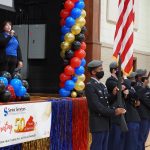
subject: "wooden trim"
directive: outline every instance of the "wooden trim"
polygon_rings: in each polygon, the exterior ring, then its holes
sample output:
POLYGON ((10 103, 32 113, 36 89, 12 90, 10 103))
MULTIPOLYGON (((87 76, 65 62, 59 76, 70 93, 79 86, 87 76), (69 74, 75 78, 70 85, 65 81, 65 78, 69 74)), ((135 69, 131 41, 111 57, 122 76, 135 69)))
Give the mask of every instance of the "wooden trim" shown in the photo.
MULTIPOLYGON (((86 40, 87 46, 86 55, 86 59, 87 63, 94 59, 98 59, 98 61, 101 57, 101 52, 100 35, 100 27, 101 11, 101 0, 85 0, 86 7, 86 11, 87 15, 86 20, 87 24, 86 25, 88 32, 87 30, 86 40)), ((86 77, 86 81, 88 81, 89 77, 90 77, 86 68, 86 73, 85 71, 86 77)))
POLYGON ((100 8, 101 4, 101 0, 85 0, 86 6, 87 18, 86 16, 87 26, 86 24, 88 31, 86 36, 87 38, 86 37, 87 49, 87 55, 86 57, 87 63, 92 60, 95 59, 100 59, 101 55, 100 47, 101 49, 100 40, 100 16, 101 16, 100 14, 101 10, 100 8))

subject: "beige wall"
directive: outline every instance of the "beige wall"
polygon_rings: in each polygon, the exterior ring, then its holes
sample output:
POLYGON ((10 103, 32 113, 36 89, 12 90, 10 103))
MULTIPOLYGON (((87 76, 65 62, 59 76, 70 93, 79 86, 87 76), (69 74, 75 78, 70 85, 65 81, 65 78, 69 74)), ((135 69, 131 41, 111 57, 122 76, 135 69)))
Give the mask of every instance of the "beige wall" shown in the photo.
MULTIPOLYGON (((138 50, 146 52, 150 52, 150 30, 149 31, 150 23, 150 18, 149 20, 150 12, 149 10, 150 2, 149 0, 136 0, 135 3, 136 3, 135 8, 135 17, 138 18, 134 20, 137 20, 134 27, 135 27, 136 30, 134 30, 134 46, 135 50, 138 50)), ((117 1, 107 0, 101 0, 101 21, 100 28, 101 26, 100 37, 100 41, 103 43, 113 44, 114 40, 115 26, 115 21, 113 21, 117 19, 118 12, 117 14, 117 1)))
MULTIPOLYGON (((143 1, 137 0, 136 3, 138 3, 137 8, 135 11, 136 19, 139 21, 136 21, 136 29, 134 33, 134 57, 138 58, 137 59, 137 68, 143 68, 148 70, 149 72, 150 70, 150 29, 149 31, 150 23, 150 19, 148 19, 150 14, 149 7, 150 1, 146 0, 141 0, 143 1)), ((103 63, 105 72, 105 77, 103 80, 105 83, 105 79, 110 75, 109 70, 109 64, 113 61, 112 56, 112 51, 114 39, 115 25, 114 17, 115 18, 117 18, 117 1, 113 2, 110 0, 101 0, 101 28, 100 32, 101 52, 101 59, 105 62, 103 63)))

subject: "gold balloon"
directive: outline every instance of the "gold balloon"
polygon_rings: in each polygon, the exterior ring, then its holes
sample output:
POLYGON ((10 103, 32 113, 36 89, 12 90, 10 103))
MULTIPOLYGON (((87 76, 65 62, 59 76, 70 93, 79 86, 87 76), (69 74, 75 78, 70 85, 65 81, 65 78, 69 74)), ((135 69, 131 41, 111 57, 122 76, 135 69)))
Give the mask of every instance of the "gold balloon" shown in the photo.
POLYGON ((75 90, 78 91, 82 91, 85 87, 85 85, 83 81, 79 81, 77 82, 76 82, 75 86, 75 90))
POLYGON ((77 94, 74 90, 71 94, 72 99, 73 98, 76 98, 77 96, 77 94))
POLYGON ((74 41, 75 39, 75 38, 74 34, 70 33, 67 33, 64 38, 65 40, 66 41, 70 43, 74 41))
POLYGON ((85 17, 84 19, 82 16, 76 19, 76 25, 80 25, 78 26, 83 27, 86 23, 85 17))
POLYGON ((72 26, 71 30, 72 34, 76 35, 80 33, 81 31, 81 30, 80 26, 76 25, 72 26))
POLYGON ((70 43, 69 43, 65 41, 61 43, 61 49, 64 51, 69 50, 71 47, 70 43))
POLYGON ((85 75, 83 74, 79 76, 77 76, 79 82, 80 81, 85 81, 85 75))
POLYGON ((86 11, 83 9, 81 13, 81 15, 84 19, 86 16, 86 11))

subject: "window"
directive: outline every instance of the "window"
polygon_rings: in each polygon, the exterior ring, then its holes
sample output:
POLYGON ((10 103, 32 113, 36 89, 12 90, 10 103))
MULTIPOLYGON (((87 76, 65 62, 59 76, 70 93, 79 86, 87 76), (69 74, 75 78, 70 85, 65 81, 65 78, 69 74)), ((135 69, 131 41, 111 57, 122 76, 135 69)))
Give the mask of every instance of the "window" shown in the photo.
POLYGON ((3 9, 11 11, 15 11, 14 6, 14 0, 0 0, 0 8, 3 9))

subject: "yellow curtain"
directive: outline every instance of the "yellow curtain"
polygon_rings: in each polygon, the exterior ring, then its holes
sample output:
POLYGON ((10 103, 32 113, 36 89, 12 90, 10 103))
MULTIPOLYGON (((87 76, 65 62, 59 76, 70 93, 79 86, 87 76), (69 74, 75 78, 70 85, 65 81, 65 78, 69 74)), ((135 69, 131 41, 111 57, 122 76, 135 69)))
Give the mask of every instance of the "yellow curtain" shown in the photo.
POLYGON ((50 139, 49 138, 46 138, 42 139, 29 142, 23 143, 22 146, 22 150, 49 150, 50 148, 50 139))

